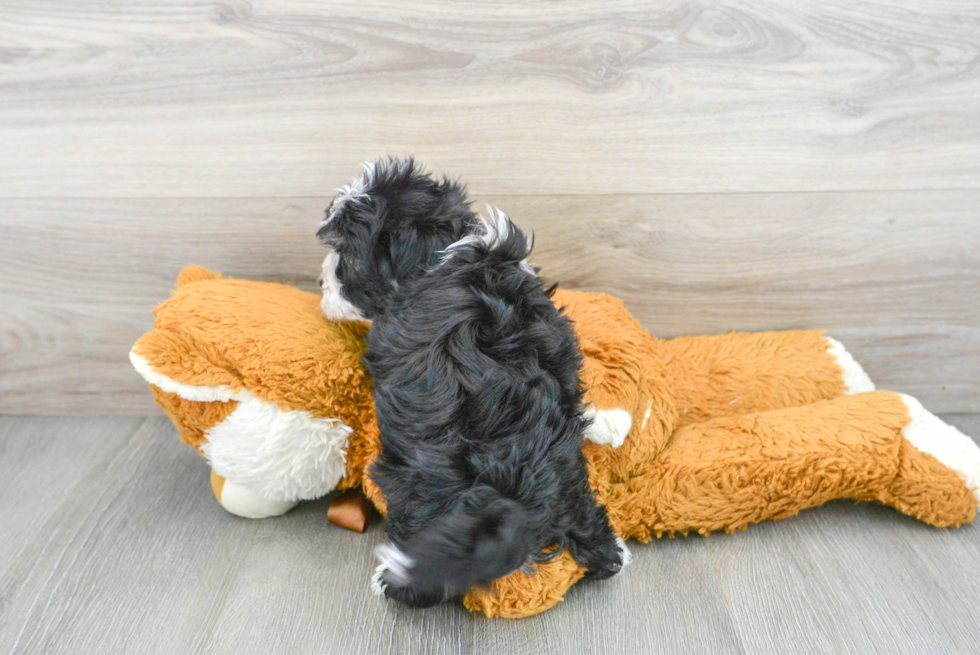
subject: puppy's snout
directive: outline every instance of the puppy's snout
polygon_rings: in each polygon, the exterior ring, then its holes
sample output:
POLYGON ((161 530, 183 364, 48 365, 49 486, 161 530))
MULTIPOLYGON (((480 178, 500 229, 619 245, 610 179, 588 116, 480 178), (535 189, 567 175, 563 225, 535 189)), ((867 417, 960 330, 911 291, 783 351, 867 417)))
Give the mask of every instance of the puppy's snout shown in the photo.
POLYGON ((322 289, 324 281, 322 277, 319 277, 317 281, 320 288, 322 289))

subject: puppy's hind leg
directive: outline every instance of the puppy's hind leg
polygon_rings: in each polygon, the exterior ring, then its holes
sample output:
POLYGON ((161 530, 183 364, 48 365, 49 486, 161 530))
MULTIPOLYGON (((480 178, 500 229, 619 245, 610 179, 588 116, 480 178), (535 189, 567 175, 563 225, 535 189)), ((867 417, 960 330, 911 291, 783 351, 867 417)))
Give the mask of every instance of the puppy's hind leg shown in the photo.
POLYGON ((596 505, 592 494, 586 494, 582 499, 578 514, 578 521, 568 533, 569 540, 567 545, 572 555, 579 564, 587 569, 586 578, 599 580, 611 577, 621 572, 624 567, 630 563, 632 555, 625 543, 611 528, 604 507, 596 505))

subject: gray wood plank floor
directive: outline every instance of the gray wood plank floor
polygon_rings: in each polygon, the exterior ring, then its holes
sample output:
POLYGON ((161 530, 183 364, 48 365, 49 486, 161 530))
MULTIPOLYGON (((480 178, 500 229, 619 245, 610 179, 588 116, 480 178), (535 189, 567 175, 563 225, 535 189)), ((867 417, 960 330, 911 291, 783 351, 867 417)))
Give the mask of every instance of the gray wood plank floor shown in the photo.
MULTIPOLYGON (((667 539, 634 547, 635 563, 621 576, 605 583, 577 585, 559 606, 540 616, 516 622, 484 619, 452 605, 417 612, 379 600, 368 590, 373 546, 384 537, 381 524, 358 536, 326 523, 324 501, 305 504, 284 517, 254 523, 226 514, 211 497, 206 464, 177 440, 171 423, 160 417, 2 417, 0 431, 0 653, 483 653, 659 652, 766 653, 970 653, 980 648, 980 525, 938 531, 875 504, 832 503, 784 521, 759 525, 739 534, 667 539)), ((974 437, 980 433, 980 414, 944 417, 974 437)))

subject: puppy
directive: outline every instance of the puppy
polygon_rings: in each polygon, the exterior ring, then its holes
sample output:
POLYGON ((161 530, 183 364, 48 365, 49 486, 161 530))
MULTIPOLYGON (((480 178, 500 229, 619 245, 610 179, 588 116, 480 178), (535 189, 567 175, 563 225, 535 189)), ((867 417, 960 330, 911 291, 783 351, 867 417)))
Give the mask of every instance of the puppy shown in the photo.
POLYGON ((487 223, 471 212, 464 187, 448 180, 436 181, 419 171, 412 161, 384 160, 368 166, 365 175, 345 187, 330 208, 317 236, 333 249, 324 262, 323 309, 328 317, 372 320, 365 363, 372 378, 383 453, 370 472, 387 499, 388 542, 376 551, 382 562, 374 578, 375 590, 412 606, 429 606, 510 573, 531 561, 546 561, 565 548, 598 580, 619 572, 629 554, 590 491, 581 443, 588 423, 582 412, 579 349, 569 321, 553 306, 550 296, 527 261, 531 248, 528 238, 506 215, 491 210, 487 223))

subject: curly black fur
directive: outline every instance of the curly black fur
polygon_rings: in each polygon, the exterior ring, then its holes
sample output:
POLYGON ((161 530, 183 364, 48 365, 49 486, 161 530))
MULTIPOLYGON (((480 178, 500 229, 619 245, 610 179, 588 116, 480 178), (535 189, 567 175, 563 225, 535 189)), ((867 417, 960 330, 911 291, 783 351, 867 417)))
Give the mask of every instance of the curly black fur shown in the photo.
MULTIPOLYGON (((374 263, 349 277, 349 266, 336 272, 347 298, 373 320, 365 363, 373 379, 383 455, 370 472, 386 497, 388 534, 402 564, 380 571, 384 593, 414 606, 431 605, 514 571, 530 559, 543 560, 567 547, 594 579, 614 575, 623 565, 623 554, 602 507, 597 505, 589 486, 581 444, 587 422, 582 412, 579 371, 582 360, 569 320, 556 310, 549 293, 525 261, 531 250, 524 232, 502 217, 499 234, 478 238, 481 228, 469 222, 465 190, 454 184, 451 203, 435 203, 441 216, 459 217, 456 221, 438 220, 440 225, 464 226, 471 237, 443 252, 462 235, 450 228, 420 244, 419 231, 430 237, 432 216, 397 219, 391 211, 370 230, 363 216, 349 217, 346 210, 329 219, 330 234, 344 234, 332 243, 374 263), (404 252, 402 242, 412 243, 416 268, 383 263, 388 256, 352 242, 369 234, 371 243, 385 243, 387 253, 404 252), (389 271, 399 269, 397 285, 390 284, 389 271)), ((416 199, 439 188, 429 180, 414 179, 398 189, 416 199)), ((386 197, 385 206, 405 206, 386 197)))
POLYGON ((428 268, 437 264, 445 247, 473 231, 481 223, 470 207, 465 186, 445 178, 437 180, 420 169, 411 158, 403 160, 387 158, 366 166, 366 175, 353 181, 333 202, 316 236, 323 242, 340 254, 336 277, 342 281, 343 296, 368 319, 379 313, 403 284, 425 273, 428 268))

